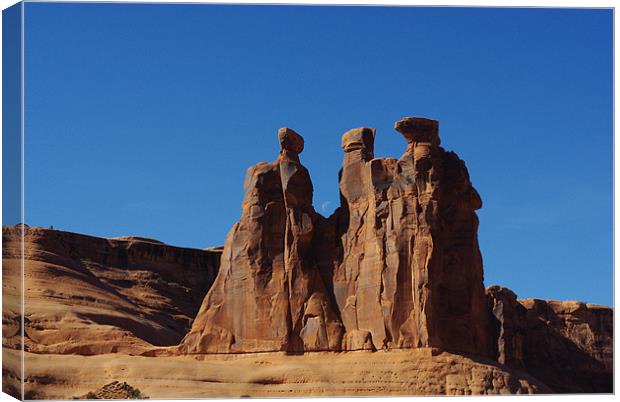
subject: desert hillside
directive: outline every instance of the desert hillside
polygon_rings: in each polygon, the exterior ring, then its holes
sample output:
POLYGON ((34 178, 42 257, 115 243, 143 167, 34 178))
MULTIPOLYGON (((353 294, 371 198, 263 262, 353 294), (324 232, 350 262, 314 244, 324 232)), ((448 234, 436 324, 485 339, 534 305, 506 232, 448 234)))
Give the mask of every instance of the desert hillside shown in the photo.
MULTIPOLYGON (((220 257, 220 252, 173 247, 157 241, 131 237, 116 239, 107 239, 42 228, 26 228, 24 232, 25 348, 29 352, 91 355, 114 352, 139 353, 152 347, 176 345, 187 332, 201 302, 216 276, 220 257)), ((20 341, 13 336, 19 327, 19 283, 20 229, 16 227, 3 227, 3 277, 5 301, 3 312, 3 341, 5 346, 14 346, 20 341)))

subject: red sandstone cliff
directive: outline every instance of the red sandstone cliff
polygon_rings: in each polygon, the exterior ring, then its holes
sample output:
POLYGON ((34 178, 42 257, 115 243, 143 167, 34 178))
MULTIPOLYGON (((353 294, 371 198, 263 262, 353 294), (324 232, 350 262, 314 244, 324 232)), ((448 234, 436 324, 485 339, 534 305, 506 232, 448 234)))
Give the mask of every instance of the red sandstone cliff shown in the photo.
MULTIPOLYGON (((132 237, 116 239, 107 239, 60 231, 26 227, 24 234, 25 350, 38 353, 68 353, 89 355, 113 352, 139 353, 157 346, 176 345, 188 330, 201 302, 216 276, 219 263, 219 252, 174 247, 152 240, 132 237)), ((18 348, 20 344, 20 287, 19 280, 21 247, 19 227, 3 227, 3 347, 18 348)))
POLYGON ((556 392, 585 392, 590 393, 613 391, 613 310, 607 307, 572 301, 548 301, 536 299, 518 300, 515 294, 508 289, 497 286, 487 288, 487 293, 493 323, 491 333, 495 341, 494 356, 499 362, 512 368, 526 371, 546 384, 556 392))

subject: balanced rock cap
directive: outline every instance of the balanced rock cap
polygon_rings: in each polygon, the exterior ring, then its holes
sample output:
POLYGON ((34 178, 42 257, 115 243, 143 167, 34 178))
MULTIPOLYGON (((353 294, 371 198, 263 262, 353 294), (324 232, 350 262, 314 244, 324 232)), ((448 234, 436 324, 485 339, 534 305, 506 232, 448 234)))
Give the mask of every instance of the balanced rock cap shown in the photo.
POLYGON ((374 152, 374 145, 375 129, 371 128, 362 127, 358 128, 352 129, 343 134, 341 144, 342 148, 345 152, 349 152, 354 150, 361 149, 365 150, 370 153, 374 152))
POLYGON ((439 145, 438 125, 438 121, 430 119, 418 117, 405 117, 396 122, 394 128, 403 135, 408 142, 427 142, 439 145))
POLYGON ((295 153, 301 153, 304 148, 304 141, 303 137, 290 128, 285 127, 278 130, 278 136, 280 144, 283 150, 295 153))

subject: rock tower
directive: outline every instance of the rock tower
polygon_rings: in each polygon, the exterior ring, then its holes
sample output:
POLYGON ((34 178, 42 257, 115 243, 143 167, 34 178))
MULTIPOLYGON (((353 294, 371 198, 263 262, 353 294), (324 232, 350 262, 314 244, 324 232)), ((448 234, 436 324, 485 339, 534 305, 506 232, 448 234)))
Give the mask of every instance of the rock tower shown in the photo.
POLYGON ((400 159, 374 157, 375 130, 371 128, 354 128, 341 136, 344 159, 340 177, 341 206, 328 219, 317 214, 312 205, 312 185, 308 172, 301 164, 299 157, 304 145, 303 138, 289 127, 278 131, 281 151, 277 161, 254 165, 247 171, 242 216, 227 237, 217 279, 206 297, 190 332, 181 343, 180 351, 186 353, 341 350, 431 347, 486 356, 493 354, 489 333, 489 316, 483 280, 482 262, 477 239, 478 220, 475 211, 481 207, 480 197, 471 184, 465 164, 456 155, 441 148, 437 120, 408 117, 398 121, 394 127, 407 140, 407 149, 400 159))

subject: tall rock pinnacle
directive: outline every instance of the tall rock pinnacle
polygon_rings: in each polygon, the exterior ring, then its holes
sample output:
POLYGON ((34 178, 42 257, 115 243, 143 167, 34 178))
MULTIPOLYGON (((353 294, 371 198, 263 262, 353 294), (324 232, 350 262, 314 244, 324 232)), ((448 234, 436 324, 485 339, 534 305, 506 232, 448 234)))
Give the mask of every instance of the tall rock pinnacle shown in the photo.
POLYGON ((314 234, 315 221, 319 218, 312 206, 312 185, 307 171, 299 162, 299 154, 303 149, 303 138, 292 130, 283 128, 278 135, 282 148, 278 161, 270 163, 259 163, 248 170, 245 181, 245 195, 241 220, 232 227, 225 244, 219 274, 203 303, 190 332, 181 343, 180 350, 185 353, 338 350, 341 344, 342 326, 333 309, 313 257, 311 247, 314 234))

